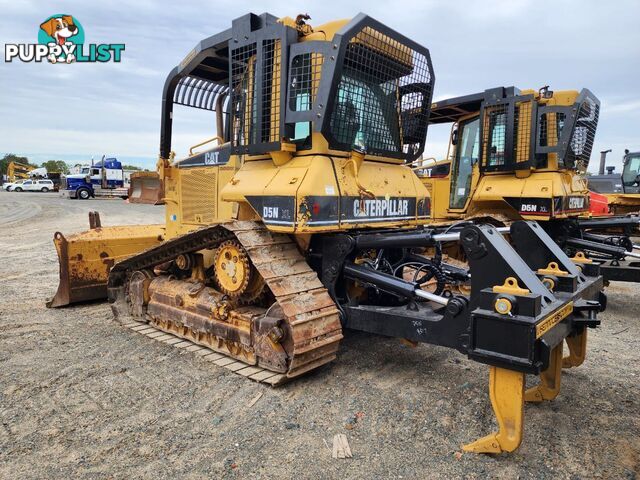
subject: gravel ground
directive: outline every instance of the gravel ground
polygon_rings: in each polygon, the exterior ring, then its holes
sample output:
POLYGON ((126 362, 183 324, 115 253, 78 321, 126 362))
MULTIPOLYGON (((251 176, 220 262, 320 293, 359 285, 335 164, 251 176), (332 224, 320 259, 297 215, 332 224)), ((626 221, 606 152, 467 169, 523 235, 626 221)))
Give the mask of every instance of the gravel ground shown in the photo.
POLYGON ((609 308, 602 316, 603 327, 591 332, 589 354, 584 366, 564 373, 562 394, 552 403, 526 407, 524 442, 515 454, 496 456, 460 454, 460 445, 492 431, 494 424, 487 391, 488 368, 447 349, 424 345, 412 349, 395 340, 355 333, 347 334, 336 362, 276 390, 250 381, 185 352, 128 331, 111 320, 109 305, 100 303, 53 310, 45 309, 45 299, 56 291, 58 266, 51 238, 56 230, 69 233, 87 229, 87 211, 100 210, 104 225, 162 222, 163 207, 130 205, 119 200, 71 201, 52 194, 0 193, 0 478, 293 478, 630 478, 636 478, 640 469, 640 321, 637 304, 640 286, 617 283, 608 288, 609 308), (329 448, 334 434, 346 433, 354 459, 333 460, 329 448), (264 394, 252 408, 247 404, 260 392, 264 394))

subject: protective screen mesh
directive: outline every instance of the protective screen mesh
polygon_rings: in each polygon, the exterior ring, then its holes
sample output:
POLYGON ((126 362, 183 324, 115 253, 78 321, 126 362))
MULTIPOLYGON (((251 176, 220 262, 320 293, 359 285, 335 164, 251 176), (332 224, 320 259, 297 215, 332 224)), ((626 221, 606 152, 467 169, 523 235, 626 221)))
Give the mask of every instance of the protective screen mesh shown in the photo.
POLYGON ((173 103, 190 107, 213 111, 215 108, 216 101, 220 95, 227 95, 229 86, 201 79, 196 77, 186 76, 179 81, 174 93, 173 103))
POLYGON ((529 161, 530 157, 531 143, 532 109, 532 101, 516 102, 514 114, 514 139, 513 143, 514 149, 514 158, 516 163, 521 163, 529 161))
POLYGON ((577 115, 576 122, 567 151, 565 162, 565 166, 570 168, 575 167, 580 170, 586 170, 588 166, 593 145, 598 122, 600 106, 591 98, 587 97, 581 105, 577 115))
POLYGON ((253 97, 251 93, 255 87, 255 76, 256 44, 252 43, 233 50, 231 56, 231 77, 232 99, 232 140, 234 146, 247 145, 255 142, 255 132, 252 127, 255 123, 257 112, 256 104, 252 101, 253 97))
POLYGON ((365 27, 350 39, 347 45, 340 79, 334 100, 330 120, 331 147, 340 150, 360 149, 370 154, 403 158, 409 158, 423 146, 427 130, 429 105, 433 85, 429 61, 425 56, 397 40, 370 27, 365 27))
POLYGON ((280 134, 280 94, 281 72, 281 63, 280 40, 276 39, 263 40, 262 51, 263 76, 262 83, 262 109, 261 142, 275 142, 279 140, 280 134))
POLYGON ((321 71, 324 58, 324 54, 314 52, 295 55, 291 63, 289 94, 289 108, 293 111, 308 111, 313 109, 317 94, 321 76, 321 71))
MULTIPOLYGON (((566 152, 563 158, 558 158, 559 165, 569 168, 576 168, 580 170, 587 170, 597 128, 600 105, 590 97, 586 97, 580 104, 566 152)), ((564 128, 572 128, 567 124, 567 115, 563 112, 544 112, 539 116, 538 135, 538 144, 543 147, 558 147, 564 128)), ((561 148, 558 154, 562 154, 561 148)))
POLYGON ((545 112, 540 115, 538 128, 539 132, 538 137, 538 145, 545 147, 553 147, 557 145, 560 133, 564 124, 565 114, 561 112, 545 112))
POLYGON ((507 128, 508 114, 508 108, 507 104, 486 107, 484 111, 483 127, 482 131, 483 135, 482 141, 483 149, 482 164, 486 167, 497 167, 505 164, 505 156, 507 128))

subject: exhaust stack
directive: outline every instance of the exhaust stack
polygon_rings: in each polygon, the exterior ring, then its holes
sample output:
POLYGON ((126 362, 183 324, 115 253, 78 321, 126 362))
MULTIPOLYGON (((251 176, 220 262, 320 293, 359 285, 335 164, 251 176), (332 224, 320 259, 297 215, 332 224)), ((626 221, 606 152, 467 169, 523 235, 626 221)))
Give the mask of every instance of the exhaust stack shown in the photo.
POLYGON ((603 151, 600 152, 600 161, 598 174, 603 176, 605 172, 606 160, 607 153, 611 152, 613 150, 610 149, 603 151))

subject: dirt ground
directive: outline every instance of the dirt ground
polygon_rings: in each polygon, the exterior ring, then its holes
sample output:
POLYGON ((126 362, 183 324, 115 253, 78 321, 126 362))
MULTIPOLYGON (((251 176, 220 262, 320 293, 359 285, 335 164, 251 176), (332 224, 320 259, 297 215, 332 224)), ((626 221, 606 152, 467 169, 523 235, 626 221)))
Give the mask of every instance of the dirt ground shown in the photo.
POLYGON ((487 391, 488 368, 446 349, 425 345, 410 349, 396 340, 349 332, 336 361, 299 380, 275 389, 244 379, 197 356, 135 334, 113 322, 106 302, 53 310, 45 309, 45 300, 54 294, 58 278, 57 260, 51 239, 55 231, 70 233, 86 229, 88 210, 100 210, 104 225, 162 222, 163 207, 130 205, 119 200, 66 201, 55 194, 0 193, 0 478, 367 478, 620 478, 635 479, 640 471, 640 343, 639 286, 617 283, 608 288, 609 306, 600 329, 591 332, 588 359, 582 367, 564 373, 562 394, 552 403, 526 407, 524 442, 515 454, 496 456, 460 454, 460 445, 490 432, 495 427, 487 391), (353 459, 331 459, 332 436, 344 432, 353 451, 353 459), (252 408, 247 405, 260 391, 263 395, 252 408))

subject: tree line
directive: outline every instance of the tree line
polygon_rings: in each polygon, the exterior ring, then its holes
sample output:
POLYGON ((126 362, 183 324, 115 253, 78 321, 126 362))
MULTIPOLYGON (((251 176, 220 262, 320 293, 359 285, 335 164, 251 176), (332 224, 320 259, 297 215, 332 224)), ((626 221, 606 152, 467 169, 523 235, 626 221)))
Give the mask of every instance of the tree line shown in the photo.
MULTIPOLYGON (((35 167, 36 168, 41 167, 45 167, 48 172, 57 172, 67 174, 70 172, 68 164, 62 160, 48 160, 39 165, 30 162, 28 157, 20 156, 10 153, 5 155, 0 161, 0 178, 7 173, 9 163, 14 162, 35 167)), ((123 170, 141 170, 141 168, 133 165, 123 165, 123 170)))

